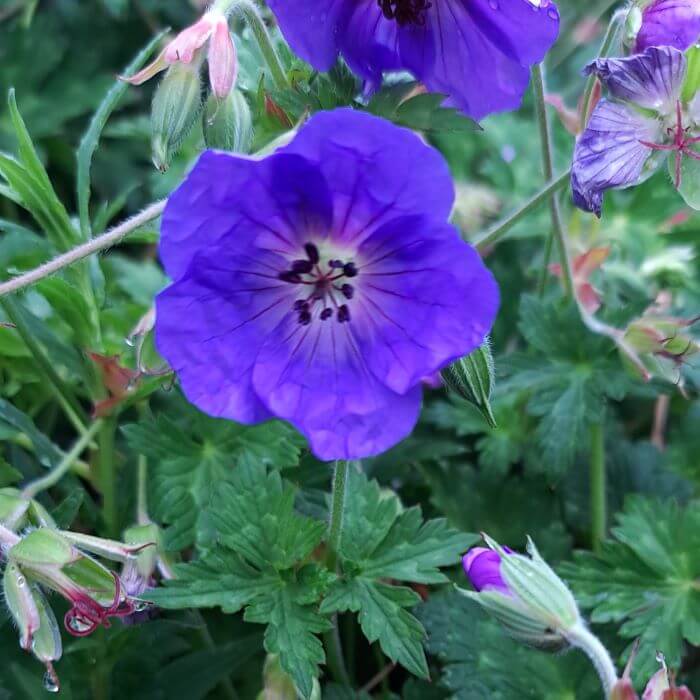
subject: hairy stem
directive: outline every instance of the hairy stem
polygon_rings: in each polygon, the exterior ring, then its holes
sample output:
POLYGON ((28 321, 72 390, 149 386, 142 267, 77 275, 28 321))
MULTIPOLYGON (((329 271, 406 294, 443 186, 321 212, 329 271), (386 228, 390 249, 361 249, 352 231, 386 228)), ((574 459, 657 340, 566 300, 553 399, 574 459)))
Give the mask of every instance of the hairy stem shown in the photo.
POLYGON ((591 543, 594 552, 600 552, 602 544, 606 534, 607 516, 605 441, 605 434, 603 422, 596 422, 590 428, 590 464, 589 468, 590 480, 591 543))
POLYGON ((141 212, 130 218, 103 234, 81 245, 26 273, 0 284, 0 297, 13 293, 57 272, 89 256, 114 246, 129 234, 161 215, 166 203, 164 199, 150 205, 141 212))
POLYGON ((100 418, 91 424, 89 428, 78 438, 72 448, 64 455, 59 464, 44 476, 27 484, 22 491, 22 496, 27 499, 32 499, 39 493, 55 485, 69 470, 82 453, 89 445, 96 434, 102 426, 103 421, 100 418))
POLYGON ((498 222, 481 235, 476 238, 474 245, 481 251, 493 244, 503 237, 508 231, 530 213, 544 202, 550 199, 552 195, 561 189, 569 182, 571 171, 567 170, 556 178, 548 183, 517 210, 504 219, 498 222))
MULTIPOLYGON (((543 68, 539 63, 532 67, 533 88, 535 93, 535 103, 540 135, 543 168, 546 180, 551 180, 553 172, 553 151, 550 127, 546 109, 545 96, 546 92, 543 68)), ((574 296, 574 285, 573 276, 569 260, 565 234, 557 197, 555 192, 550 198, 550 211, 553 233, 559 248, 564 286, 568 296, 574 296)))
MULTIPOLYGON (((338 552, 341 544, 348 471, 350 462, 344 460, 335 461, 332 489, 332 495, 327 544, 326 563, 331 571, 336 571, 338 564, 338 552)), ((348 673, 344 663, 342 648, 338 627, 337 614, 333 618, 333 628, 323 636, 328 659, 328 664, 335 679, 342 684, 348 686, 350 682, 348 673)))
POLYGON ((143 455, 139 455, 138 459, 137 476, 137 523, 140 525, 146 525, 151 522, 148 514, 147 497, 147 481, 148 467, 147 458, 143 455))
POLYGON ((607 699, 618 679, 616 669, 609 653, 597 637, 590 632, 582 623, 578 623, 573 629, 567 632, 565 636, 571 645, 580 649, 589 657, 600 679, 607 699))
POLYGON ((234 9, 240 12, 254 36, 257 42, 261 52, 269 68, 272 77, 277 88, 285 88, 290 86, 286 73, 274 46, 267 28, 255 4, 247 0, 242 0, 234 6, 234 9))

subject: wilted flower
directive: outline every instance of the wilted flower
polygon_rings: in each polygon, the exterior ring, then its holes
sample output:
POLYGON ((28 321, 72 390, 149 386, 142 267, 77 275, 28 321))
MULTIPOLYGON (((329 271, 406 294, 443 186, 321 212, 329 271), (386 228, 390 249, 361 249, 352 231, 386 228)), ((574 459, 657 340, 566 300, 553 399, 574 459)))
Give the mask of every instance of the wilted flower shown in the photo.
POLYGON ((634 47, 636 52, 641 52, 652 46, 671 46, 680 50, 685 50, 698 41, 700 37, 700 2, 696 0, 646 0, 645 6, 641 10, 639 25, 634 47))
POLYGON ((206 57, 208 62, 209 80, 213 93, 220 98, 227 96, 235 84, 238 67, 235 45, 230 33, 227 19, 223 13, 210 9, 198 21, 178 34, 152 63, 134 75, 122 79, 134 85, 140 85, 169 67, 177 63, 199 65, 206 45, 206 57))
POLYGON ((687 60, 683 53, 671 47, 651 47, 642 54, 624 58, 598 59, 586 67, 586 72, 595 74, 609 91, 609 99, 603 99, 596 105, 586 129, 577 141, 573 159, 572 186, 575 204, 585 210, 601 214, 603 191, 612 188, 623 188, 638 184, 655 172, 668 154, 675 159, 675 185, 680 186, 682 157, 700 160, 700 154, 694 150, 694 144, 700 140, 696 110, 691 102, 683 99, 682 92, 687 71, 687 60))
POLYGON ((328 70, 340 53, 353 71, 374 86, 380 85, 384 71, 409 70, 432 91, 447 94, 449 104, 456 106, 473 118, 479 119, 491 113, 517 108, 528 83, 530 66, 540 62, 558 36, 559 16, 555 5, 549 0, 362 0, 309 0, 301 4, 296 0, 270 0, 268 4, 276 15, 283 33, 295 52, 319 70, 328 70))
POLYGON ((463 559, 464 569, 477 592, 458 589, 464 595, 474 600, 498 620, 511 636, 522 643, 545 649, 562 649, 570 644, 569 635, 582 627, 582 623, 575 599, 567 587, 541 557, 532 542, 528 540, 529 557, 518 554, 507 548, 501 547, 488 536, 484 536, 489 548, 478 547, 469 551, 463 559))
POLYGON ((412 432, 421 406, 421 379, 479 346, 492 325, 498 304, 497 285, 479 257, 447 222, 454 195, 449 172, 441 156, 410 132, 368 114, 344 109, 316 114, 283 149, 261 161, 212 151, 204 153, 182 186, 170 197, 163 219, 160 254, 173 284, 157 297, 156 344, 177 373, 187 398, 208 414, 251 424, 278 417, 289 421, 307 437, 316 456, 325 460, 358 458, 382 452, 412 432))

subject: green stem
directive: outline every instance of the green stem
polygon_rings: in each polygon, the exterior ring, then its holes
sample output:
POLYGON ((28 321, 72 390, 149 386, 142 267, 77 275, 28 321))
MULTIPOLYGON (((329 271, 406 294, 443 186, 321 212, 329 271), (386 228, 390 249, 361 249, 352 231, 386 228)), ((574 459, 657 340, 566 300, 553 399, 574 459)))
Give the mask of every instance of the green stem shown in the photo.
POLYGON ((60 377, 55 369, 34 337, 24 318, 24 311, 20 306, 17 301, 11 298, 0 299, 0 305, 9 319, 14 325, 18 333, 35 361, 39 374, 43 375, 69 420, 78 432, 86 433, 86 417, 80 404, 67 386, 60 377))
POLYGON ((571 172, 572 171, 568 170, 549 182, 518 209, 507 217, 494 225, 475 240, 474 244, 479 250, 483 250, 496 242, 501 238, 514 226, 530 213, 544 202, 550 199, 552 195, 569 183, 571 172))
POLYGON ((253 33, 263 56, 269 68, 273 79, 277 87, 281 89, 290 87, 286 73, 272 42, 270 35, 264 22, 256 6, 251 2, 244 0, 238 4, 233 8, 239 11, 244 18, 247 24, 253 33))
POLYGON ((88 446, 97 432, 102 426, 103 421, 98 419, 79 437, 69 452, 66 453, 57 466, 44 476, 31 482, 23 489, 22 493, 23 497, 30 499, 34 498, 39 493, 55 485, 70 469, 74 463, 88 446))
POLYGON ((586 628, 583 623, 579 623, 565 633, 566 640, 573 646, 579 648, 589 657, 600 679, 604 692, 604 697, 608 698, 618 679, 616 669, 609 653, 597 637, 586 628))
MULTIPOLYGON (((345 460, 339 460, 335 462, 332 490, 331 506, 327 542, 326 563, 329 569, 335 572, 338 567, 338 553, 341 545, 348 472, 350 463, 345 460)), ((329 667, 335 679, 343 685, 349 686, 350 682, 348 673, 344 663, 342 648, 338 627, 338 619, 336 614, 333 619, 333 629, 325 634, 324 639, 329 667)))
MULTIPOLYGON (((618 11, 613 14, 605 34, 598 57, 603 59, 609 52, 621 26, 621 20, 624 15, 624 11, 618 11)), ((588 123, 592 97, 597 78, 595 74, 591 74, 588 79, 586 84, 583 98, 581 116, 582 127, 588 123)))
POLYGON ((591 544, 594 552, 600 552, 602 543, 606 536, 607 514, 606 480, 605 445, 605 434, 603 422, 596 422, 591 426, 590 433, 590 502, 591 524, 591 544))
MULTIPOLYGON (((541 64, 536 64, 532 69, 533 87, 535 95, 535 101, 538 125, 539 125, 543 167, 546 180, 550 181, 553 173, 553 149, 550 128, 546 108, 545 97, 546 93, 543 70, 541 64)), ((550 213, 554 237, 558 244, 562 270, 562 277, 567 296, 574 297, 574 280, 568 253, 566 238, 556 193, 550 195, 550 213)))
POLYGON ((328 534, 327 545, 328 549, 326 561, 329 569, 335 571, 337 567, 338 554, 341 542, 346 494, 347 479, 349 467, 349 462, 345 460, 339 460, 335 462, 332 490, 332 498, 328 534))
POLYGON ((116 537, 118 533, 118 521, 116 497, 116 478, 115 445, 116 421, 113 417, 104 420, 99 436, 99 481, 102 498, 102 513, 107 537, 116 537))
POLYGON ((137 476, 137 523, 140 525, 148 525, 151 521, 148 513, 147 498, 147 477, 148 469, 147 458, 143 455, 139 455, 138 459, 137 476))

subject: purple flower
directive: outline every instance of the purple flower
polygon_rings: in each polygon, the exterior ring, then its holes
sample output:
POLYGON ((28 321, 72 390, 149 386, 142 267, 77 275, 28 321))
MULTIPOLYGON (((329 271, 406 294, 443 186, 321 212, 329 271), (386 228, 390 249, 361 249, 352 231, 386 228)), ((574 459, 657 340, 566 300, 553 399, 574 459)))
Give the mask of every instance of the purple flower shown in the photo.
POLYGON ((676 188, 680 186, 682 156, 700 159, 693 146, 699 139, 690 131, 696 121, 689 112, 694 106, 682 104, 681 92, 687 69, 687 62, 683 53, 671 47, 651 47, 641 54, 625 58, 599 59, 587 66, 586 73, 597 75, 609 92, 609 99, 602 99, 596 106, 585 130, 578 139, 574 153, 572 173, 572 190, 575 204, 585 210, 601 214, 603 191, 612 188, 623 188, 638 184, 655 172, 667 153, 675 153, 676 188))
MULTIPOLYGON (((497 551, 482 547, 475 547, 468 551, 462 560, 464 571, 477 592, 484 590, 494 590, 507 595, 511 594, 510 590, 501 575, 501 557, 497 551)), ((504 546, 504 551, 510 554, 512 550, 504 546)))
POLYGON ((638 53, 652 46, 671 46, 681 50, 687 49, 700 38, 700 2, 696 0, 654 0, 645 7, 642 14, 642 25, 637 35, 635 48, 638 53))
POLYGON ((320 71, 328 70, 340 53, 353 71, 374 86, 379 86, 384 71, 406 70, 411 72, 432 91, 447 94, 448 103, 477 120, 494 112, 517 109, 528 83, 530 66, 540 62, 558 36, 559 14, 551 0, 270 0, 268 4, 276 15, 283 33, 294 51, 320 71))
POLYGON ((170 197, 163 219, 160 254, 173 283, 157 297, 156 342, 160 352, 171 363, 189 400, 207 413, 249 424, 277 417, 289 421, 309 439, 313 452, 323 460, 358 458, 380 453, 409 434, 417 421, 422 397, 421 379, 479 346, 492 325, 499 301, 496 284, 476 253, 447 222, 454 196, 450 174, 442 157, 410 132, 368 114, 343 109, 315 114, 287 147, 262 160, 205 151, 183 185, 170 197))

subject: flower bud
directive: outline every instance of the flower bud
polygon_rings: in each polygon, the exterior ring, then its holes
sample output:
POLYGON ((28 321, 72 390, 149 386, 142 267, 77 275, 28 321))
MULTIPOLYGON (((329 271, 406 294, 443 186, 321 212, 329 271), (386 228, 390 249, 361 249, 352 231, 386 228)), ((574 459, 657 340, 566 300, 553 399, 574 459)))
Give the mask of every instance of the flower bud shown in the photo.
POLYGON ((638 696, 629 680, 625 678, 618 681, 612 689, 609 700, 639 700, 638 696))
POLYGON ((223 16, 213 27, 208 55, 209 78, 212 91, 215 97, 222 99, 229 95, 236 81, 238 70, 237 52, 226 20, 223 16))
POLYGON ((633 45, 635 53, 640 53, 653 46, 670 46, 683 51, 698 41, 700 34, 700 4, 695 0, 653 0, 640 7, 633 7, 628 18, 630 32, 636 31, 633 45))
MULTIPOLYGON (((268 654, 265 661, 263 671, 263 679, 264 689, 257 695, 257 700, 297 700, 299 695, 291 678, 282 668, 279 660, 279 656, 275 654, 268 654)), ((321 700, 321 695, 320 686, 317 679, 314 678, 312 692, 310 696, 310 700, 321 700)))
POLYGON ((26 523, 26 515, 29 508, 30 502, 22 496, 19 490, 12 488, 4 488, 0 490, 0 523, 12 530, 16 530, 22 528, 26 523))
POLYGON ((581 624, 580 614, 574 597, 566 586, 540 556, 531 540, 527 539, 529 557, 518 554, 500 546, 488 536, 483 535, 490 549, 480 548, 470 551, 463 559, 464 568, 478 592, 474 592, 458 589, 462 594, 476 601, 499 621, 510 635, 517 640, 528 645, 547 650, 558 650, 568 647, 566 633, 581 624))
POLYGON ((55 531, 47 528, 41 528, 32 531, 27 534, 15 545, 9 550, 8 559, 24 567, 47 566, 54 566, 61 567, 74 561, 79 557, 78 553, 65 538, 55 531))
POLYGON ((32 593, 31 587, 26 578, 17 565, 10 562, 6 567, 3 579, 3 589, 5 602, 19 630, 20 646, 25 650, 31 650, 34 636, 40 625, 39 611, 32 593))
POLYGON ((482 414, 491 427, 496 427, 496 422, 490 404, 490 399, 494 383, 494 363, 488 337, 482 345, 471 353, 441 370, 441 376, 446 385, 457 395, 475 405, 482 414))
POLYGON ((176 63, 168 71, 158 87, 154 96, 151 115, 152 135, 152 157, 154 165, 163 172, 168 168, 172 157, 177 151, 189 133, 201 109, 201 81, 198 64, 176 63))
POLYGON ((203 132, 207 147, 222 150, 238 153, 248 153, 251 147, 253 138, 253 126, 250 108, 246 99, 239 90, 233 90, 225 99, 219 99, 212 93, 207 100, 203 116, 203 132))

